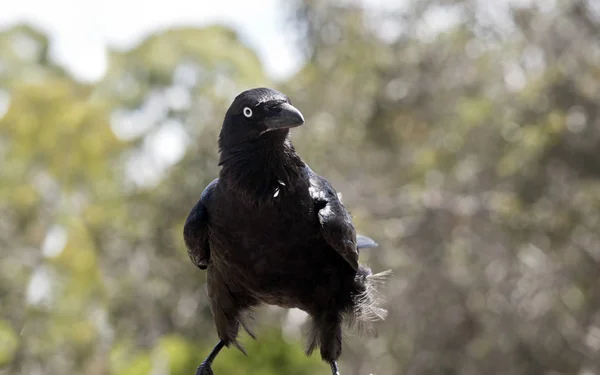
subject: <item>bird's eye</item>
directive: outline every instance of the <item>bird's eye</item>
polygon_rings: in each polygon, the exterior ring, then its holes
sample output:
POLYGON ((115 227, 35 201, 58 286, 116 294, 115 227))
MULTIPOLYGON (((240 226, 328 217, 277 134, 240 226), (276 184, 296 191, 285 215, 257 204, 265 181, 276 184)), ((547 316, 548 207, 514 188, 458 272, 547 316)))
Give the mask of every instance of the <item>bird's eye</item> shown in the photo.
POLYGON ((245 107, 243 110, 243 112, 244 116, 248 118, 252 117, 253 113, 251 109, 249 107, 245 107))

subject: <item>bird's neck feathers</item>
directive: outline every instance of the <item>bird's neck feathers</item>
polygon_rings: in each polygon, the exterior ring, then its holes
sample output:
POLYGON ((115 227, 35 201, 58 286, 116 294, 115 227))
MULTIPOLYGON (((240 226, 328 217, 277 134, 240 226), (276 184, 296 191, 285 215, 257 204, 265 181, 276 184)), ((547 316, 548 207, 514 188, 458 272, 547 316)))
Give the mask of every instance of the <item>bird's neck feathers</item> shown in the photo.
POLYGON ((272 201, 277 197, 279 188, 289 191, 294 190, 299 179, 304 164, 297 154, 287 134, 282 140, 282 134, 265 134, 257 139, 231 147, 220 144, 220 158, 219 165, 223 167, 220 172, 220 179, 228 189, 240 196, 244 201, 254 203, 261 203, 265 201, 272 201))

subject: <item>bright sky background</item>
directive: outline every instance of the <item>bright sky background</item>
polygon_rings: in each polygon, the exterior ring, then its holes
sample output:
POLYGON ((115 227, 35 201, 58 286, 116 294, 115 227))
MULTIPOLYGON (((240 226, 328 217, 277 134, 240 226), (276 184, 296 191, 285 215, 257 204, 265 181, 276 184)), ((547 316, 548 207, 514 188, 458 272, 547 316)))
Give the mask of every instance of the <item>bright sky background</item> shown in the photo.
MULTIPOLYGON (((286 10, 283 5, 287 0, 169 0, 165 1, 147 0, 4 0, 0 10, 0 30, 21 22, 27 22, 47 33, 52 41, 51 55, 56 61, 67 68, 79 79, 93 81, 102 77, 106 68, 106 47, 129 48, 138 43, 150 33, 176 26, 203 26, 216 23, 228 25, 238 31, 245 42, 256 50, 270 76, 276 79, 288 78, 302 66, 302 56, 296 52, 291 28, 285 25, 286 10)), ((370 9, 388 10, 401 8, 406 2, 402 0, 337 0, 341 2, 358 3, 370 9)), ((451 18, 450 14, 431 14, 428 25, 434 29, 445 26, 451 18)), ((528 0, 502 0, 497 3, 528 3, 528 0)))
POLYGON ((149 34, 161 29, 180 25, 201 26, 216 23, 229 25, 237 30, 248 44, 258 51, 268 73, 274 78, 284 78, 295 72, 302 63, 301 56, 295 52, 291 40, 291 30, 285 30, 284 13, 279 0, 255 0, 251 1, 229 0, 170 0, 166 1, 132 0, 99 0, 95 1, 69 0, 23 0, 15 1, 5 0, 0 8, 0 29, 4 29, 17 23, 25 21, 46 32, 53 42, 51 53, 55 60, 70 70, 77 78, 85 80, 98 80, 106 69, 105 46, 124 48, 132 47, 149 34))
MULTIPOLYGON (((0 30, 21 22, 27 22, 43 31, 50 36, 52 44, 51 54, 54 59, 73 73, 78 79, 94 81, 101 78, 106 68, 105 47, 129 48, 140 42, 144 37, 153 32, 175 26, 203 26, 216 23, 228 25, 238 31, 245 42, 256 50, 270 76, 276 79, 288 78, 302 66, 302 56, 296 52, 293 42, 293 30, 285 25, 286 9, 282 5, 290 0, 164 0, 3 0, 0 9, 0 30)), ((337 0, 341 2, 357 3, 372 9, 392 9, 400 7, 404 0, 337 0)))

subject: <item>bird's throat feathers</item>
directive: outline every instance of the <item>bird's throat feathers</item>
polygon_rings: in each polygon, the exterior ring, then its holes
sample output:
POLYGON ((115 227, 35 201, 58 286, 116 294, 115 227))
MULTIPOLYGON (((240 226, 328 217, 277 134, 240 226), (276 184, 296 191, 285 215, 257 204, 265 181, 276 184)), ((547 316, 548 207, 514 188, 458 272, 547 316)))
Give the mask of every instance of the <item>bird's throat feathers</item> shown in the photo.
POLYGON ((304 165, 302 161, 295 151, 290 139, 286 136, 284 141, 274 142, 271 136, 263 136, 256 140, 231 147, 220 146, 220 159, 219 164, 222 168, 220 172, 220 179, 229 190, 241 197, 244 201, 252 203, 260 203, 272 201, 279 195, 278 189, 284 189, 288 191, 295 189, 304 165))

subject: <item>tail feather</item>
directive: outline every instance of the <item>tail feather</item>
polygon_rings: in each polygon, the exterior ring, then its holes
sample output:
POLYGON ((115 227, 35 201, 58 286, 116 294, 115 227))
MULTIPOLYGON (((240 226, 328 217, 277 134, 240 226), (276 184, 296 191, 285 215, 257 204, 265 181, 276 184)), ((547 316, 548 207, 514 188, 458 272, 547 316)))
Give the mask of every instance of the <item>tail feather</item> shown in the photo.
POLYGON ((314 350, 320 344, 319 335, 319 329, 317 323, 313 317, 308 317, 308 329, 306 335, 306 346, 305 351, 306 355, 311 356, 314 350))
POLYGON ((310 356, 317 347, 320 347, 321 357, 326 361, 334 361, 340 356, 342 348, 342 337, 341 324, 342 316, 338 314, 325 313, 319 316, 309 318, 309 330, 307 336, 306 354, 310 356))
POLYGON ((255 318, 254 312, 252 309, 248 309, 242 314, 241 315, 239 319, 240 324, 242 327, 252 339, 256 340, 256 336, 252 329, 251 330, 249 322, 254 322, 255 318))

